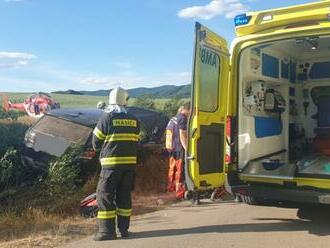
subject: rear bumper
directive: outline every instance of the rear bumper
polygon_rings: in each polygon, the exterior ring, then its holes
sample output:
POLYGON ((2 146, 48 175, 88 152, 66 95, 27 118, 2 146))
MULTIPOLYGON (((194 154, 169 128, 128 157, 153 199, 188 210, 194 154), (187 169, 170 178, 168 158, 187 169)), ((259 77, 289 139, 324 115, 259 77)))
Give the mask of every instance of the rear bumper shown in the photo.
POLYGON ((325 204, 330 204, 330 191, 326 191, 314 189, 306 189, 288 188, 272 186, 260 185, 242 185, 238 186, 232 186, 231 188, 233 193, 247 195, 260 199, 275 201, 283 201, 304 203, 325 204))

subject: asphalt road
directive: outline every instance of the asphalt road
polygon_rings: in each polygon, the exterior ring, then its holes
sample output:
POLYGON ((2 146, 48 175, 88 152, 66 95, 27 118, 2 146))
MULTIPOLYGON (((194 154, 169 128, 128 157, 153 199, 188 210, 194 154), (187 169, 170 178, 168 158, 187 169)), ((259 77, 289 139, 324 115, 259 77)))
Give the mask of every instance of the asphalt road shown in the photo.
POLYGON ((248 248, 288 247, 293 248, 315 247, 319 248, 326 247, 330 247, 330 208, 311 207, 307 209, 303 208, 299 209, 293 206, 286 206, 283 208, 277 206, 251 206, 241 203, 228 202, 216 203, 205 202, 199 206, 190 206, 188 202, 173 205, 163 210, 137 217, 132 223, 130 231, 134 232, 131 238, 127 240, 120 240, 101 242, 94 242, 91 237, 68 244, 63 247, 95 248, 101 247, 122 248, 165 248, 169 247, 188 248, 196 247, 203 248, 227 248, 231 247, 248 248))

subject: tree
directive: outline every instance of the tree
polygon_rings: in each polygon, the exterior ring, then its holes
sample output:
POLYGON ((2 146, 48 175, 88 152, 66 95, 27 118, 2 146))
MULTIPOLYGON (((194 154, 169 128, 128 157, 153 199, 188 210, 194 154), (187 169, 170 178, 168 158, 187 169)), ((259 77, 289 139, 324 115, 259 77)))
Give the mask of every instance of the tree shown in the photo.
POLYGON ((134 101, 134 106, 142 108, 147 109, 155 110, 156 109, 155 104, 155 100, 150 97, 146 95, 144 96, 143 96, 136 98, 135 103, 134 101))
POLYGON ((178 97, 176 97, 176 98, 168 100, 164 105, 163 109, 163 113, 169 117, 170 118, 176 115, 181 104, 182 104, 182 100, 178 97))

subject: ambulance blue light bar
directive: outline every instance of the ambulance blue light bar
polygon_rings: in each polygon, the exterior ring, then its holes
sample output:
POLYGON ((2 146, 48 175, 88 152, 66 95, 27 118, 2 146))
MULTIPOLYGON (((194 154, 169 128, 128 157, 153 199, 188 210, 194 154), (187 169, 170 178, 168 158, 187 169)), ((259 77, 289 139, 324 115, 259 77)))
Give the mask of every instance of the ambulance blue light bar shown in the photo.
POLYGON ((235 28, 237 26, 245 25, 249 23, 252 17, 253 16, 247 16, 246 14, 243 14, 236 16, 234 19, 235 28))

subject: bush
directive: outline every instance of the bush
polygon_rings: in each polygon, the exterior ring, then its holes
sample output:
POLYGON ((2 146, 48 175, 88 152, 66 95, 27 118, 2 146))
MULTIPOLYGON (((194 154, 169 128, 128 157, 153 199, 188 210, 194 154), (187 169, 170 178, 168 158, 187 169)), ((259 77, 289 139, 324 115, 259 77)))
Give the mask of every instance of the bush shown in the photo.
POLYGON ((0 123, 0 138, 1 136, 0 145, 0 157, 4 155, 9 148, 12 147, 19 151, 21 150, 24 138, 25 133, 29 126, 21 123, 14 122, 12 123, 4 124, 0 123))
POLYGON ((31 175, 32 171, 25 168, 21 162, 20 156, 24 137, 25 132, 30 126, 15 122, 11 122, 9 123, 0 123, 0 138, 1 136, 0 145, 0 190, 6 190, 12 187, 18 186, 23 183, 35 179, 31 175))
POLYGON ((180 106, 182 103, 183 102, 179 99, 177 98, 167 101, 164 105, 163 110, 162 112, 170 118, 176 115, 180 106))
POLYGON ((16 186, 17 185, 19 180, 20 180, 21 169, 18 151, 13 148, 9 148, 2 158, 0 158, 0 189, 7 189, 12 186, 16 186))
POLYGON ((14 148, 9 148, 6 152, 0 159, 0 190, 7 190, 14 187, 20 186, 23 184, 31 183, 36 179, 38 175, 33 168, 28 168, 23 165, 21 161, 21 155, 20 151, 19 151, 14 148))
POLYGON ((147 96, 141 96, 143 97, 136 98, 135 103, 134 101, 134 106, 137 107, 143 108, 146 109, 155 110, 156 108, 154 99, 151 98, 147 96))
POLYGON ((0 119, 6 119, 17 120, 18 118, 18 117, 26 115, 26 113, 25 112, 21 112, 13 110, 7 111, 8 112, 4 111, 1 107, 0 110, 0 119))
POLYGON ((82 146, 72 146, 60 157, 52 161, 49 165, 48 174, 46 179, 46 183, 48 187, 51 194, 66 194, 64 195, 70 194, 76 192, 77 188, 81 184, 81 180, 80 176, 81 170, 80 166, 81 162, 81 155, 83 151, 82 146))

